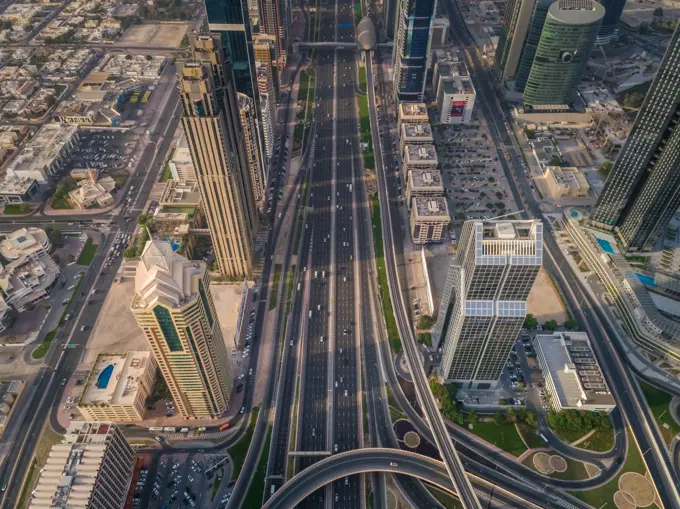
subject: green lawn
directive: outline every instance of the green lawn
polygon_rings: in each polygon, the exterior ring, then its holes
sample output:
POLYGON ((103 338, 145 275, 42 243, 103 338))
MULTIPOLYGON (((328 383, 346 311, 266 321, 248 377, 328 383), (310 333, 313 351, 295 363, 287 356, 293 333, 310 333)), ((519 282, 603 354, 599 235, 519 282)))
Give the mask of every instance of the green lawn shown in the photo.
POLYGON ((41 343, 32 353, 32 358, 38 360, 36 359, 41 359, 46 355, 57 332, 58 326, 48 332, 41 343))
POLYGON ((586 440, 576 445, 576 447, 597 452, 602 452, 609 451, 614 445, 614 433, 612 429, 607 430, 598 430, 586 440))
POLYGON ((479 422, 473 425, 473 430, 466 427, 469 431, 490 443, 506 451, 515 456, 521 455, 526 449, 513 423, 507 423, 497 424, 494 422, 479 422))
POLYGON ((366 70, 365 66, 361 66, 359 69, 359 85, 360 89, 363 93, 367 93, 366 82, 366 70))
POLYGON ((360 118, 360 132, 362 147, 364 162, 366 169, 374 169, 375 166, 370 121, 369 115, 368 96, 357 96, 360 118))
POLYGON ((97 248, 99 244, 94 244, 89 237, 80 255, 77 260, 76 264, 87 266, 91 263, 96 253, 97 248))
POLYGON ((286 297, 286 315, 290 314, 290 310, 292 303, 292 299, 291 299, 294 282, 295 273, 296 265, 293 264, 289 269, 289 273, 286 291, 287 296, 286 297))
POLYGON ((397 354, 401 352, 402 348, 399 333, 393 311, 389 289, 387 281, 386 268, 382 235, 379 200, 376 193, 371 199, 373 212, 372 217, 372 221, 376 264, 378 272, 378 282, 383 312, 387 328, 388 337, 393 353, 397 354))
POLYGON ((259 412, 259 407, 254 407, 251 413, 250 423, 249 424, 245 434, 235 445, 228 449, 228 453, 232 459, 233 465, 232 479, 237 480, 239 475, 249 447, 252 440, 252 437, 259 412))
POLYGON ((670 413, 669 405, 672 398, 671 395, 644 382, 640 381, 640 385, 649 406, 668 446, 676 434, 680 432, 680 426, 673 418, 670 413))
POLYGON ((272 430, 270 426, 267 433, 267 437, 261 454, 259 459, 257 468, 252 478, 251 483, 244 499, 243 507, 250 508, 261 507, 264 494, 265 481, 268 457, 271 441, 272 430))
POLYGON ((33 207, 27 203, 20 204, 9 204, 5 205, 4 210, 4 215, 20 215, 27 214, 33 211, 33 207))
POLYGON ((269 310, 276 308, 278 295, 279 282, 281 274, 282 266, 281 264, 275 264, 275 270, 272 283, 270 300, 269 303, 269 310))
POLYGON ((541 448, 546 447, 545 443, 539 436, 536 430, 527 426, 523 424, 519 424, 518 426, 521 434, 530 449, 541 448))
POLYGON ((174 157, 175 149, 172 149, 167 158, 161 175, 160 178, 160 182, 164 182, 169 180, 172 179, 172 172, 170 168, 169 163, 172 159, 174 157))
POLYGON ((613 503, 613 496, 618 490, 618 481, 620 476, 626 472, 636 472, 645 475, 646 471, 646 467, 632 435, 628 430, 629 450, 626 462, 618 475, 608 483, 601 487, 586 491, 572 491, 571 494, 594 507, 599 508, 606 504, 609 507, 616 507, 613 503))

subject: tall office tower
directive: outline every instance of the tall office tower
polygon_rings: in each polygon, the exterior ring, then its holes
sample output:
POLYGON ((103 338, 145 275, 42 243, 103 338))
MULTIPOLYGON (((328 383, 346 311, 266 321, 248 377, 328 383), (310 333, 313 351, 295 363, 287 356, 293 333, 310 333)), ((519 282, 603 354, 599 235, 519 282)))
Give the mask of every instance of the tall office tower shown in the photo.
POLYGON ((224 52, 232 67, 237 91, 245 94, 254 99, 257 105, 259 101, 254 83, 254 57, 252 51, 252 30, 249 12, 249 3, 245 0, 205 0, 206 12, 209 32, 219 34, 224 52))
POLYGON ((531 19, 522 50, 518 66, 516 71, 514 87, 516 92, 524 92, 529 75, 531 70, 545 22, 550 7, 556 0, 536 0, 534 4, 531 19))
POLYGON ((498 75, 503 82, 514 77, 517 71, 522 50, 529 27, 534 6, 536 0, 508 0, 506 7, 504 21, 498 43, 494 63, 495 69, 498 75))
POLYGON ((549 8, 523 96, 524 104, 528 106, 542 106, 549 105, 560 109, 568 107, 576 97, 578 86, 582 78, 599 30, 605 12, 603 6, 594 0, 557 0, 549 8))
POLYGON ((253 100, 244 94, 238 93, 238 99, 241 122, 244 133, 246 154, 247 156, 251 180, 253 194, 256 201, 261 202, 264 197, 265 180, 263 167, 257 142, 256 121, 257 113, 254 108, 254 104, 253 100))
POLYGON ((262 120, 264 148, 269 161, 272 157, 274 148, 274 128, 276 121, 276 111, 275 92, 273 80, 272 66, 258 62, 256 64, 257 84, 261 98, 260 111, 262 120))
POLYGON ((615 35, 617 35, 619 22, 625 6, 626 0, 599 0, 605 8, 605 15, 597 37, 597 44, 608 44, 615 35))
POLYGON ((676 127, 680 119, 680 30, 676 28, 655 77, 636 118, 627 140, 617 159, 597 202, 595 210, 591 217, 593 225, 616 231, 625 248, 629 250, 650 250, 680 206, 680 130, 676 127))
POLYGON ((397 14, 397 30, 393 53, 394 83, 394 93, 396 101, 417 102, 422 102, 429 65, 432 28, 436 7, 437 0, 401 0, 397 14))
POLYGON ((210 278, 204 261, 191 261, 174 252, 168 241, 148 241, 137 265, 135 280, 135 293, 132 301, 131 308, 150 345, 155 358, 181 416, 185 418, 216 418, 222 415, 228 405, 233 376, 210 288, 210 278))
POLYGON ((487 388, 497 383, 512 346, 520 331, 526 315, 526 301, 542 263, 543 230, 540 220, 471 220, 464 223, 457 254, 450 266, 433 335, 433 347, 443 347, 439 375, 441 379, 451 382, 465 383, 478 388, 487 388))
POLYGON ((282 64, 285 63, 286 53, 286 49, 284 39, 284 33, 279 10, 279 4, 277 0, 259 0, 262 20, 262 24, 260 28, 260 33, 266 34, 273 37, 275 54, 276 61, 282 64))
POLYGON ((399 4, 400 0, 385 0, 383 4, 384 14, 385 32, 387 39, 394 39, 395 27, 396 13, 399 8, 399 4))
POLYGON ((220 273, 225 276, 238 277, 246 276, 251 272, 253 261, 253 247, 257 226, 257 216, 239 111, 239 107, 232 73, 221 51, 219 35, 193 36, 189 40, 192 46, 191 59, 185 62, 178 62, 181 98, 183 106, 183 123, 198 180, 203 208, 205 212, 220 273))
POLYGON ((259 35, 254 38, 253 47, 254 57, 256 64, 259 63, 272 67, 272 52, 273 38, 266 35, 259 35))
POLYGON ((61 442, 52 446, 29 504, 28 509, 56 508, 118 509, 124 507, 128 490, 131 482, 135 460, 135 453, 116 424, 112 422, 94 422, 72 421, 69 426, 61 442))

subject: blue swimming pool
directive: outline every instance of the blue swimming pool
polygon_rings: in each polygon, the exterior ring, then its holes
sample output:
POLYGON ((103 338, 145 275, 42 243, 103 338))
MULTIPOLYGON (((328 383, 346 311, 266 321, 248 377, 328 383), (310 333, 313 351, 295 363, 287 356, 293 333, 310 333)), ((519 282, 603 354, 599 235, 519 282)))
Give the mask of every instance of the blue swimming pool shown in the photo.
POLYGON ((169 241, 173 251, 177 251, 181 245, 181 243, 180 243, 175 240, 169 240, 169 238, 166 234, 163 239, 165 241, 169 241))
POLYGON ((114 370, 114 365, 109 365, 104 368, 98 377, 96 385, 98 389, 106 389, 111 377, 114 370))
POLYGON ((646 275, 640 274, 636 274, 638 279, 644 284, 648 286, 655 287, 657 286, 655 282, 654 283, 654 278, 646 275))
POLYGON ((609 241, 600 238, 596 238, 598 243, 604 251, 611 254, 615 254, 615 252, 611 245, 609 241))
POLYGON ((572 210, 571 212, 571 216, 574 217, 578 217, 579 214, 578 211, 572 210))

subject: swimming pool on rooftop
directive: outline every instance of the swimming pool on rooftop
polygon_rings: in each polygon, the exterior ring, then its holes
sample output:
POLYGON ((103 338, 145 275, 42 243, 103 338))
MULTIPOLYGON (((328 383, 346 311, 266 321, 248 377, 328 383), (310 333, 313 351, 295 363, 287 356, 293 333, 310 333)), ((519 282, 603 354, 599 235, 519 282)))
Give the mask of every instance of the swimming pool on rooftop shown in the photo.
POLYGON ((604 239, 598 238, 596 238, 597 241, 601 248, 607 253, 611 254, 615 254, 615 252, 610 242, 604 239))
POLYGON ((102 389, 106 389, 109 383, 114 370, 115 364, 111 364, 106 366, 99 375, 96 384, 97 388, 102 389))

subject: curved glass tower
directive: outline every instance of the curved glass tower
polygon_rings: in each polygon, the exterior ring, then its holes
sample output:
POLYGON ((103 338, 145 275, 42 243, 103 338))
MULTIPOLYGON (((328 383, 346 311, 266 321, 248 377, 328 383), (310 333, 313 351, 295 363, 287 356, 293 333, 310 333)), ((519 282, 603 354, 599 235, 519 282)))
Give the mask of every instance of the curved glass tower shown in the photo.
POLYGON ((544 105, 566 106, 573 102, 577 91, 577 87, 582 78, 605 13, 604 6, 593 0, 560 0, 550 5, 523 96, 525 105, 530 106, 544 105))
POLYGON ((515 79, 515 90, 518 92, 524 92, 543 29, 549 8, 555 0, 537 0, 534 5, 531 20, 522 51, 515 79))
POLYGON ((597 38, 597 44, 608 44, 616 33, 618 29, 618 25, 625 6, 626 0, 599 0, 605 9, 605 14, 597 38))

